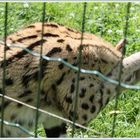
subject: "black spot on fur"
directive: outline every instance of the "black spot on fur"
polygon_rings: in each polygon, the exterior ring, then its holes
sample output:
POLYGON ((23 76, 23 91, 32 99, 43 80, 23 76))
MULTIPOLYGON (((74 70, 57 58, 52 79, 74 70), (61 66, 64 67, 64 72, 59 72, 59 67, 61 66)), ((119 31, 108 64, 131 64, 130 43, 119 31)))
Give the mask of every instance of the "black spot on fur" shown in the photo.
POLYGON ((30 129, 33 125, 33 121, 29 121, 28 124, 28 125, 30 129))
POLYGON ((83 121, 87 121, 88 118, 86 114, 85 114, 81 117, 85 120, 83 121))
POLYGON ((44 98, 42 98, 43 102, 45 100, 46 105, 48 105, 48 106, 52 104, 50 99, 48 97, 46 93, 44 98))
POLYGON ((57 42, 62 43, 66 40, 63 39, 58 39, 57 42))
POLYGON ((107 94, 109 94, 110 96, 111 92, 110 89, 107 89, 107 94))
POLYGON ((103 88, 101 86, 102 89, 100 89, 101 97, 103 94, 103 89, 102 91, 103 88))
POLYGON ((74 84, 71 84, 70 93, 73 93, 75 89, 75 88, 74 84))
POLYGON ((56 85, 55 84, 51 84, 53 85, 51 86, 53 90, 56 90, 56 85))
POLYGON ((12 43, 16 43, 16 41, 14 40, 12 40, 12 43))
POLYGON ((101 84, 101 88, 103 91, 104 86, 105 85, 101 84))
POLYGON ((94 59, 94 62, 97 63, 98 61, 98 59, 94 59))
POLYGON ((89 85, 90 88, 94 86, 92 83, 89 85))
POLYGON ((43 36, 48 37, 59 37, 59 35, 58 34, 46 33, 44 34, 43 35, 43 36))
POLYGON ((71 71, 71 70, 70 68, 67 72, 68 75, 71 71))
POLYGON ((11 135, 11 134, 10 130, 6 130, 6 134, 9 138, 11 135))
POLYGON ((109 63, 105 60, 101 58, 101 61, 106 64, 107 64, 109 63))
POLYGON ((28 86, 28 84, 31 78, 31 75, 23 75, 22 78, 22 82, 23 86, 27 88, 28 86))
MULTIPOLYGON (((46 73, 47 65, 48 65, 48 61, 47 61, 43 59, 42 61, 41 68, 41 73, 40 78, 42 79, 46 73)), ((31 79, 32 79, 36 81, 38 81, 39 76, 38 78, 39 74, 39 70, 36 70, 33 74, 32 72, 31 79)))
POLYGON ((93 104, 90 110, 91 113, 94 113, 96 110, 96 106, 94 105, 93 104))
POLYGON ((64 68, 64 64, 62 63, 58 65, 59 69, 63 69, 64 68))
POLYGON ((6 87, 7 86, 13 85, 13 80, 10 78, 6 79, 5 80, 6 87))
POLYGON ((75 62, 71 65, 76 66, 77 66, 77 62, 75 62))
MULTIPOLYGON (((35 81, 39 81, 38 80, 39 71, 34 72, 31 76, 31 78, 35 80, 35 81)), ((41 74, 41 79, 42 77, 42 72, 41 74)))
POLYGON ((91 95, 89 99, 89 100, 92 104, 94 100, 94 95, 91 95))
POLYGON ((89 105, 86 103, 82 103, 81 107, 83 108, 81 109, 88 110, 89 109, 89 105))
POLYGON ((11 121, 15 120, 17 116, 16 114, 12 114, 10 118, 11 121))
POLYGON ((110 77, 111 75, 112 77, 112 72, 111 72, 106 75, 110 77))
POLYGON ((63 73, 60 78, 60 80, 59 78, 56 82, 57 85, 60 85, 62 82, 64 78, 65 74, 66 73, 63 73))
MULTIPOLYGON (((45 40, 40 40, 38 41, 37 41, 33 43, 28 46, 28 49, 32 50, 33 48, 40 45, 45 42, 47 41, 45 40)), ((24 50, 20 52, 11 58, 14 59, 15 57, 19 59, 24 58, 22 57, 28 53, 28 52, 24 50)))
POLYGON ((85 77, 80 77, 80 80, 85 80, 85 77))
POLYGON ((79 97, 83 98, 85 96, 86 90, 85 88, 82 88, 80 94, 79 92, 79 97))
POLYGON ((73 78, 72 81, 72 83, 75 83, 75 78, 73 78))
POLYGON ((54 47, 53 49, 48 52, 46 56, 51 57, 53 55, 57 53, 59 53, 63 50, 59 47, 54 47))
POLYGON ((28 36, 20 38, 17 40, 15 41, 19 42, 23 42, 21 41, 28 39, 32 39, 37 38, 37 35, 30 35, 32 36, 28 36))
POLYGON ((31 98, 28 99, 24 102, 29 103, 33 101, 33 99, 31 98))
POLYGON ((35 25, 30 25, 25 28, 35 28, 35 25))
POLYGON ((5 49, 7 50, 6 51, 10 50, 10 49, 7 45, 5 49))
POLYGON ((30 65, 31 64, 27 62, 24 66, 24 69, 28 69, 30 65))
POLYGON ((42 31, 38 29, 37 28, 36 32, 39 33, 42 31))
POLYGON ((4 101, 4 104, 1 104, 0 107, 0 113, 3 107, 4 109, 12 102, 8 101, 4 101))
POLYGON ((44 90, 41 90, 41 95, 45 95, 45 94, 44 90))
POLYGON ((66 97, 65 99, 67 103, 72 103, 72 98, 70 97, 66 97))
POLYGON ((63 60, 67 62, 69 60, 67 58, 63 58, 63 60))
POLYGON ((99 77, 99 75, 96 75, 96 77, 99 77))
POLYGON ((96 70, 101 73, 102 73, 101 69, 99 68, 96 70))
POLYGON ((23 106, 22 104, 18 103, 17 102, 17 107, 20 108, 23 106))
POLYGON ((44 39, 37 41, 29 45, 28 48, 31 49, 37 46, 41 45, 47 41, 44 39))
POLYGON ((66 50, 69 52, 73 51, 72 50, 71 46, 68 44, 67 43, 66 50))
POLYGON ((68 31, 75 32, 73 29, 69 28, 66 29, 70 30, 68 31))
POLYGON ((50 26, 51 27, 58 28, 58 25, 54 24, 45 24, 43 25, 49 27, 50 26))
POLYGON ((24 93, 19 95, 19 96, 17 97, 22 98, 31 94, 32 92, 29 90, 25 90, 24 93))

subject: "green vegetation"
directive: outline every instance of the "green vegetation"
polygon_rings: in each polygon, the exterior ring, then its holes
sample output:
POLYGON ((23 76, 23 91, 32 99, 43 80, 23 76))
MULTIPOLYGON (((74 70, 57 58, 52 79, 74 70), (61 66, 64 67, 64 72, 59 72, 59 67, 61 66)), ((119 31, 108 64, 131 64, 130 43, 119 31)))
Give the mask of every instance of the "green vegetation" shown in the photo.
MULTIPOLYGON (((126 7, 126 3, 94 3, 90 2, 87 7, 86 18, 86 24, 85 31, 90 32, 97 35, 102 35, 103 38, 110 42, 114 45, 118 43, 123 37, 123 31, 125 23, 126 7)), ((119 113, 117 116, 115 133, 116 137, 140 137, 140 91, 135 91, 127 90, 119 97, 119 101, 118 108, 119 113)), ((75 2, 76 3, 46 3, 46 13, 45 22, 56 22, 76 29, 80 31, 81 30, 83 7, 83 3, 79 3, 75 2)), ((8 18, 8 34, 12 33, 27 25, 31 24, 29 23, 40 22, 42 19, 42 3, 9 3, 8 18)), ((132 3, 129 20, 128 34, 127 35, 128 39, 127 56, 135 52, 140 51, 140 39, 139 41, 140 35, 140 4, 136 3, 132 3)), ((106 134, 107 136, 111 136, 113 117, 114 116, 109 113, 114 110, 114 101, 112 101, 99 115, 97 118, 89 123, 88 127, 92 128, 99 132, 106 134)), ((0 3, 0 38, 3 38, 4 30, 4 3, 0 3)), ((77 130, 76 131, 75 137, 95 137, 95 135, 89 131, 77 130)), ((70 135, 71 131, 67 133, 70 135)))

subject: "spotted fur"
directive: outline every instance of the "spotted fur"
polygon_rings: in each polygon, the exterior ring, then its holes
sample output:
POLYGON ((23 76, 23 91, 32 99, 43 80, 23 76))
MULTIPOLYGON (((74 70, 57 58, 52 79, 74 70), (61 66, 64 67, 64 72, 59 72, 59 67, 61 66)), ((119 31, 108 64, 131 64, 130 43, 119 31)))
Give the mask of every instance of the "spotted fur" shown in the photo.
MULTIPOLYGON (((98 114, 117 93, 116 86, 102 80, 97 75, 92 75, 80 74, 79 84, 80 83, 78 99, 78 107, 76 112, 74 110, 73 101, 75 97, 77 72, 74 71, 63 64, 58 62, 51 62, 43 60, 41 85, 40 108, 55 114, 68 118, 72 120, 73 113, 76 113, 76 118, 76 122, 85 125, 92 119, 96 117, 98 114)), ((38 87, 39 58, 33 56, 20 48, 8 48, 6 52, 7 56, 6 63, 6 78, 5 82, 6 88, 6 95, 34 106, 36 105, 36 99, 38 87)), ((122 56, 121 52, 115 49, 111 44, 96 36, 88 33, 84 33, 82 56, 82 63, 81 68, 91 70, 96 70, 109 77, 116 80, 118 77, 119 64, 122 56)), ((61 58, 75 66, 79 65, 78 64, 77 56, 80 45, 81 33, 72 29, 52 23, 45 23, 43 38, 43 55, 50 57, 61 58)), ((42 41, 41 38, 42 23, 36 23, 25 28, 7 37, 7 43, 12 46, 14 44, 25 47, 32 51, 39 53, 42 41)), ((4 120, 20 124, 24 127, 30 130, 34 129, 35 116, 36 112, 18 103, 15 103, 6 99, 5 98, 4 107, 5 112, 4 115, 4 120)), ((39 122, 44 124, 43 125, 49 133, 51 128, 56 131, 57 129, 63 122, 55 118, 40 113, 39 118, 39 122)), ((139 67, 137 61, 135 70, 131 69, 131 73, 127 73, 128 69, 124 66, 124 71, 122 80, 132 84, 139 81, 140 77, 139 67), (139 76, 139 78, 132 78, 132 74, 139 76)), ((21 130, 4 125, 4 137, 24 137, 26 136, 21 130)), ((3 50, 4 46, 0 44, 0 92, 2 95, 2 89, 3 59, 3 50)))

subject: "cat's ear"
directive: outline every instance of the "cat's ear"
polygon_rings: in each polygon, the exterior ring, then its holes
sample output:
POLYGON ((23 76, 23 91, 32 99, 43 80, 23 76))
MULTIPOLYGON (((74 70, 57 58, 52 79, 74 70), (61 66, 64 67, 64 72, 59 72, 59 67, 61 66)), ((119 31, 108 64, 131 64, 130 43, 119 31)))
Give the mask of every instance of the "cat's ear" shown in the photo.
POLYGON ((128 42, 126 39, 123 39, 119 41, 119 42, 115 47, 116 50, 122 52, 122 50, 128 42))

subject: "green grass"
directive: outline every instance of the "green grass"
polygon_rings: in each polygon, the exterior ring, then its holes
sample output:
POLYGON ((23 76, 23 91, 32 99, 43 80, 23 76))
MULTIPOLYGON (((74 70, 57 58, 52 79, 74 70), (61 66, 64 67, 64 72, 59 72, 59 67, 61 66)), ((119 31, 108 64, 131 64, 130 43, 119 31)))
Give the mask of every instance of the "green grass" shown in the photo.
MULTIPOLYGON (((123 31, 125 24, 126 7, 126 3, 94 3, 90 2, 87 7, 85 29, 86 32, 90 32, 97 35, 101 36, 108 41, 115 45, 123 38, 123 31)), ((140 91, 127 90, 120 96, 119 100, 118 109, 120 112, 117 116, 115 135, 117 137, 140 137, 140 91)), ((45 22, 56 22, 76 29, 80 31, 82 22, 83 4, 81 3, 47 3, 45 22)), ((8 34, 12 33, 30 24, 30 23, 39 22, 42 20, 42 3, 9 3, 8 18, 8 34)), ((130 12, 128 32, 127 36, 128 40, 127 50, 126 54, 129 55, 135 52, 140 51, 140 39, 139 41, 140 35, 140 4, 136 3, 133 3, 130 12)), ((97 118, 89 123, 88 127, 92 128, 99 132, 102 132, 109 136, 111 135, 113 118, 113 115, 110 114, 114 107, 114 101, 112 101, 98 116, 97 118)), ((0 3, 0 38, 3 38, 4 30, 4 3, 0 3)), ((96 137, 91 131, 76 130, 75 137, 96 137)), ((69 129, 68 136, 71 132, 69 127, 69 129)), ((39 133, 43 133, 40 131, 39 129, 39 133)))

